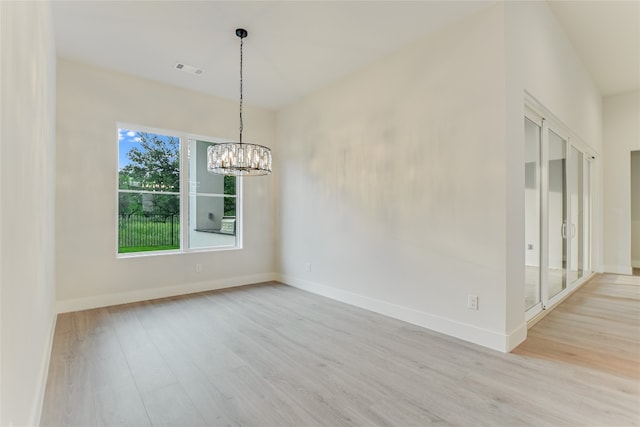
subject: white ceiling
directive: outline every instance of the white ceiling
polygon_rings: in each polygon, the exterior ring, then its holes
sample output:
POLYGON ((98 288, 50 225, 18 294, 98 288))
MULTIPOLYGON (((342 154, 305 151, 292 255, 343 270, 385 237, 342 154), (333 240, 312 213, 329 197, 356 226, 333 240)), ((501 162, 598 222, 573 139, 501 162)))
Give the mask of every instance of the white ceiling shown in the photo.
MULTIPOLYGON (((244 46, 245 99, 248 103, 269 108, 279 108, 351 73, 410 43, 495 3, 491 1, 179 1, 56 1, 52 3, 57 52, 59 56, 198 91, 233 99, 238 99, 239 40, 235 35, 235 28, 244 27, 250 32, 244 46), (198 76, 174 70, 177 61, 205 69, 204 75, 198 76)), ((622 2, 604 1, 553 1, 552 7, 604 95, 639 88, 638 59, 640 55, 638 27, 637 1, 622 2)))
POLYGON ((640 0, 613 1, 555 1, 548 2, 552 10, 585 65, 589 70, 600 91, 603 96, 613 95, 640 88, 640 0))

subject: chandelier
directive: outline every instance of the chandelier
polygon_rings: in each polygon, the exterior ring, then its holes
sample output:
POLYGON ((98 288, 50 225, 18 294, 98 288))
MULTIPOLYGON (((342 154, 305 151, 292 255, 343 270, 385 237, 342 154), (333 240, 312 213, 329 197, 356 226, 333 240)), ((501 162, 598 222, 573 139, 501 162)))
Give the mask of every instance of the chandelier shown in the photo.
POLYGON ((240 77, 239 142, 228 142, 216 144, 209 146, 207 152, 207 168, 210 173, 232 176, 254 176, 271 174, 272 158, 270 148, 260 145, 243 143, 242 137, 243 125, 243 40, 248 34, 246 30, 240 28, 236 30, 236 34, 240 39, 240 77))

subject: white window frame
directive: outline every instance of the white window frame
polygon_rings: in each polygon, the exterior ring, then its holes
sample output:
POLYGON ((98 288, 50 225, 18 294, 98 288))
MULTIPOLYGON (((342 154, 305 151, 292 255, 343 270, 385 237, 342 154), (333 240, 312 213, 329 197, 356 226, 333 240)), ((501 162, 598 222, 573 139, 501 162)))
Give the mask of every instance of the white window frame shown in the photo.
POLYGON ((190 248, 189 226, 190 206, 189 198, 191 194, 189 178, 190 165, 189 158, 189 144, 190 140, 218 143, 227 142, 219 138, 178 131, 122 122, 116 122, 116 139, 117 147, 115 181, 116 185, 115 198, 115 253, 117 258, 132 258, 165 255, 176 255, 192 253, 243 250, 243 180, 241 176, 236 176, 236 195, 235 246, 221 246, 190 248), (124 192, 157 194, 173 194, 179 196, 180 214, 180 248, 173 250, 147 251, 123 253, 119 253, 119 209, 119 195, 122 191, 119 187, 119 169, 120 143, 118 135, 120 129, 126 129, 134 131, 177 137, 179 140, 180 192, 166 192, 125 190, 124 192))

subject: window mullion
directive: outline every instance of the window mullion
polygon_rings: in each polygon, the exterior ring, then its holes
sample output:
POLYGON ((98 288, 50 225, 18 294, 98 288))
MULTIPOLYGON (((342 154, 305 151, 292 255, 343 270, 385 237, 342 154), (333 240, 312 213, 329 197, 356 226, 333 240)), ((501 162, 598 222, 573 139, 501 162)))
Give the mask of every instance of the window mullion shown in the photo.
POLYGON ((181 195, 180 199, 181 211, 180 225, 181 223, 181 250, 184 252, 188 251, 190 246, 189 237, 189 229, 190 205, 189 200, 190 184, 189 179, 191 171, 190 170, 189 148, 190 138, 181 135, 180 142, 181 161, 180 168, 181 195))
POLYGON ((140 190, 122 189, 118 189, 119 194, 120 193, 127 193, 144 194, 148 194, 169 195, 179 195, 182 193, 178 192, 154 191, 146 190, 140 190))

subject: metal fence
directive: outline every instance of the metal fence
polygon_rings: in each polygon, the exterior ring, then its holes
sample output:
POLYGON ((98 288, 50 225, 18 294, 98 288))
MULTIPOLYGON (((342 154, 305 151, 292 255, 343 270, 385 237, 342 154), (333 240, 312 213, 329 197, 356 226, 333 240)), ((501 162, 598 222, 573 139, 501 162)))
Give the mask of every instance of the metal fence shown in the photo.
POLYGON ((179 247, 180 239, 180 220, 179 215, 163 216, 165 215, 121 215, 119 218, 119 247, 123 248, 132 247, 153 247, 170 246, 179 247))

